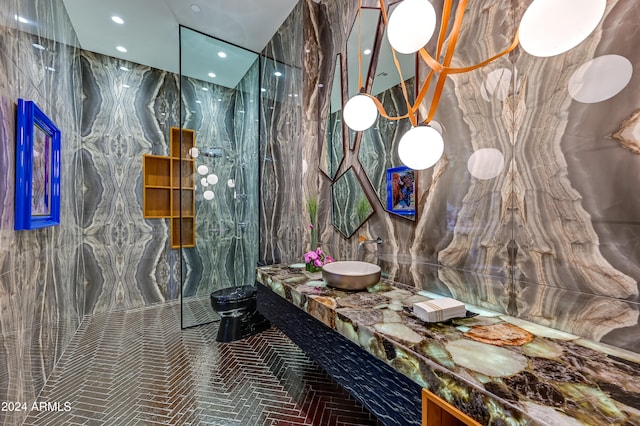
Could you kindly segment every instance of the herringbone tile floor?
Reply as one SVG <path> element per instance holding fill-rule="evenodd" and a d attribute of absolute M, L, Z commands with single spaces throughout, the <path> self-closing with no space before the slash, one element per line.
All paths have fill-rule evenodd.
<path fill-rule="evenodd" d="M 168 304 L 137 310 L 97 315 L 86 319 L 72 340 L 42 391 L 38 401 L 42 409 L 31 411 L 24 425 L 239 425 L 244 426 L 265 425 L 379 425 L 377 420 L 315 364 L 279 330 L 272 328 L 258 335 L 225 345 L 215 342 L 217 323 L 180 331 L 180 308 L 178 304 Z"/>

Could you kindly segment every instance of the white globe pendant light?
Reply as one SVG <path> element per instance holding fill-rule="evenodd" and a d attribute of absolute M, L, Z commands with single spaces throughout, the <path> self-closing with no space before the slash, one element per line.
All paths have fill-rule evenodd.
<path fill-rule="evenodd" d="M 208 200 L 212 200 L 214 197 L 214 192 L 210 190 L 205 190 L 203 194 L 204 199 Z"/>
<path fill-rule="evenodd" d="M 371 127 L 377 119 L 378 115 L 378 110 L 373 100 L 368 95 L 358 94 L 351 98 L 345 105 L 343 113 L 343 119 L 349 128 L 355 131 L 362 131 Z"/>
<path fill-rule="evenodd" d="M 207 175 L 209 171 L 209 168 L 205 165 L 201 165 L 197 167 L 197 172 L 201 175 Z"/>
<path fill-rule="evenodd" d="M 606 6 L 606 0 L 534 0 L 525 12 L 519 27 L 520 44 L 525 51 L 534 56 L 541 57 L 551 57 L 568 51 L 586 39 L 598 25 L 604 14 Z"/>
<path fill-rule="evenodd" d="M 439 132 L 430 126 L 419 126 L 411 128 L 401 139 L 398 146 L 398 154 L 401 161 L 410 168 L 416 170 L 421 170 L 429 168 L 436 164 L 442 155 L 444 150 L 443 138 Z"/>
<path fill-rule="evenodd" d="M 434 32 L 436 24 L 436 13 L 432 4 L 427 0 L 403 0 L 395 9 L 389 18 L 387 31 L 389 43 L 398 53 L 409 54 L 414 53 L 427 44 L 431 38 Z"/>
<path fill-rule="evenodd" d="M 219 180 L 217 175 L 215 174 L 209 174 L 206 178 L 207 182 L 213 185 L 217 184 L 218 180 Z"/>

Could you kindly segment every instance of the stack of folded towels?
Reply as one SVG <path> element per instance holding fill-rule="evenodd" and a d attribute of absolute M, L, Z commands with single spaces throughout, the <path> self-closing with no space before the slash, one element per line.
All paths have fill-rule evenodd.
<path fill-rule="evenodd" d="M 466 309 L 464 303 L 451 298 L 440 298 L 442 299 L 437 299 L 419 302 L 413 304 L 413 314 L 425 322 L 441 322 L 452 318 L 465 317 L 466 315 Z"/>

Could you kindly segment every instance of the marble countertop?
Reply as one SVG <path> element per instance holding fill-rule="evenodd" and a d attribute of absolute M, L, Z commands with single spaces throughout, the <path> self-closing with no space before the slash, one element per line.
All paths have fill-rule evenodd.
<path fill-rule="evenodd" d="M 349 292 L 326 287 L 320 272 L 312 273 L 305 271 L 303 264 L 265 266 L 257 268 L 257 281 L 405 375 L 449 402 L 483 424 L 538 425 L 640 425 L 640 355 L 498 313 L 482 310 L 467 304 L 467 310 L 479 315 L 438 323 L 425 323 L 412 314 L 412 303 L 440 297 L 383 278 L 380 283 L 366 291 Z"/>

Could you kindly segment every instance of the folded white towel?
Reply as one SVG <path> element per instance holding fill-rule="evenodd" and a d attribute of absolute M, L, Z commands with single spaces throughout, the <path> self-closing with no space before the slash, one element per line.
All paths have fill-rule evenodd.
<path fill-rule="evenodd" d="M 450 298 L 440 298 L 442 299 L 437 299 L 419 302 L 413 304 L 413 314 L 425 322 L 441 322 L 453 318 L 462 317 L 466 317 L 466 308 L 463 302 Z"/>

